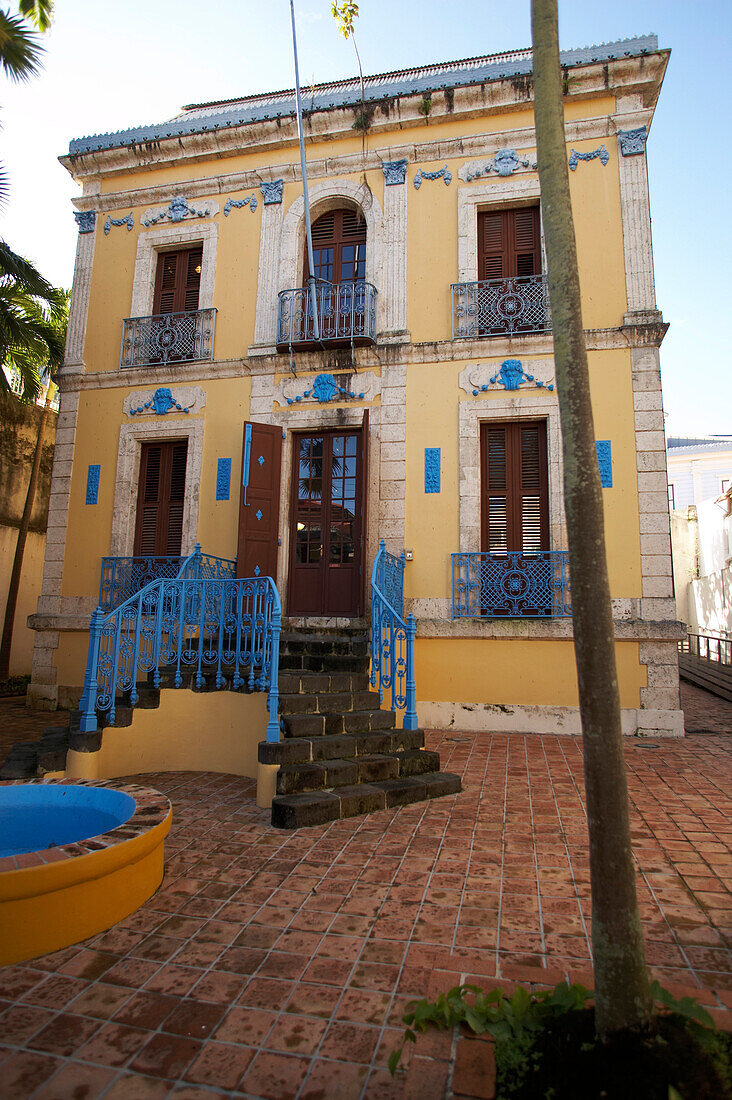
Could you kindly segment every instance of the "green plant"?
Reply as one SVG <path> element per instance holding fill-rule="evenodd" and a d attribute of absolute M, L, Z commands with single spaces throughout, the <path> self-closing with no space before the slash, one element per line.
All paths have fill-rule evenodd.
<path fill-rule="evenodd" d="M 426 117 L 430 114 L 432 105 L 431 92 L 425 92 L 418 107 L 419 113 Z"/>
<path fill-rule="evenodd" d="M 416 1043 L 417 1033 L 424 1033 L 431 1024 L 443 1031 L 463 1023 L 476 1034 L 490 1033 L 496 1040 L 515 1040 L 525 1033 L 538 1032 L 552 1019 L 569 1012 L 584 1008 L 592 994 L 583 985 L 561 982 L 553 989 L 532 994 L 520 985 L 510 998 L 500 989 L 496 988 L 486 992 L 473 985 L 460 985 L 441 995 L 433 1002 L 424 999 L 410 1003 L 403 1018 L 406 1027 L 402 1044 L 389 1058 L 389 1070 L 394 1075 L 400 1063 L 405 1042 Z"/>

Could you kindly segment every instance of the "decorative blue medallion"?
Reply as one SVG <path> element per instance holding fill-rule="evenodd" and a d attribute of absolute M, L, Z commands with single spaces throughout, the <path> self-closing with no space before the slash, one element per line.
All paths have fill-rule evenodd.
<path fill-rule="evenodd" d="M 227 218 L 232 208 L 242 208 L 248 205 L 252 213 L 256 211 L 258 204 L 257 199 L 255 195 L 251 195 L 241 200 L 226 199 L 223 212 L 225 217 Z"/>
<path fill-rule="evenodd" d="M 74 215 L 78 228 L 79 234 L 85 234 L 94 232 L 96 215 L 94 211 L 74 211 Z"/>
<path fill-rule="evenodd" d="M 605 146 L 601 145 L 599 148 L 589 152 L 578 152 L 572 148 L 568 163 L 570 170 L 575 171 L 580 160 L 585 161 L 590 161 L 594 159 L 599 158 L 603 166 L 606 166 L 609 160 L 609 154 Z"/>
<path fill-rule="evenodd" d="M 230 485 L 232 461 L 231 458 L 219 458 L 217 465 L 216 490 L 216 501 L 228 501 L 230 498 Z"/>
<path fill-rule="evenodd" d="M 638 128 L 626 131 L 618 131 L 617 135 L 621 153 L 623 157 L 643 154 L 645 150 L 645 146 L 647 137 L 647 129 L 645 125 Z"/>
<path fill-rule="evenodd" d="M 473 389 L 472 393 L 475 397 L 482 392 L 487 392 L 491 385 L 499 385 L 509 391 L 516 391 L 525 383 L 533 383 L 536 388 L 543 388 L 549 391 L 554 391 L 554 382 L 546 383 L 524 372 L 521 361 L 517 359 L 507 359 L 502 363 L 499 371 L 490 378 L 489 382 Z"/>
<path fill-rule="evenodd" d="M 258 521 L 261 521 L 263 514 L 261 510 L 262 509 L 258 509 L 255 515 Z"/>
<path fill-rule="evenodd" d="M 211 216 L 211 210 L 206 207 L 192 207 L 184 196 L 178 195 L 171 200 L 168 208 L 155 215 L 149 215 L 143 219 L 142 225 L 148 227 L 164 220 L 169 220 L 174 223 L 178 223 L 190 217 L 202 218 Z"/>
<path fill-rule="evenodd" d="M 108 216 L 104 226 L 104 234 L 109 235 L 112 227 L 119 227 L 123 225 L 127 226 L 128 232 L 132 230 L 134 226 L 134 220 L 133 213 L 131 210 L 128 215 L 123 218 L 117 219 Z"/>
<path fill-rule="evenodd" d="M 473 168 L 467 164 L 460 174 L 469 183 L 474 179 L 487 175 L 492 172 L 502 177 L 506 177 L 511 175 L 522 167 L 528 169 L 535 170 L 537 166 L 536 162 L 526 157 L 519 157 L 515 149 L 504 149 L 498 151 L 491 160 L 480 166 Z"/>
<path fill-rule="evenodd" d="M 255 576 L 259 576 L 261 572 L 259 565 L 256 565 L 254 571 Z"/>
<path fill-rule="evenodd" d="M 169 411 L 174 408 L 185 413 L 189 413 L 189 408 L 183 406 L 175 400 L 169 388 L 165 387 L 160 387 L 155 391 L 151 400 L 136 408 L 131 408 L 129 412 L 129 416 L 140 415 L 147 411 L 153 411 L 159 415 L 165 415 Z"/>
<path fill-rule="evenodd" d="M 413 182 L 415 189 L 419 189 L 424 180 L 434 180 L 442 178 L 445 186 L 449 186 L 452 179 L 452 175 L 449 170 L 446 164 L 442 169 L 432 172 L 418 170 L 414 177 Z"/>
<path fill-rule="evenodd" d="M 283 187 L 283 179 L 266 182 L 260 184 L 260 190 L 262 194 L 264 205 L 279 204 L 282 202 Z"/>
<path fill-rule="evenodd" d="M 361 400 L 365 399 L 365 393 L 356 393 L 338 386 L 333 375 L 324 373 L 317 376 L 314 380 L 311 388 L 304 391 L 302 395 L 285 399 L 288 405 L 299 403 L 312 397 L 322 404 L 327 403 L 338 397 L 357 398 Z"/>
<path fill-rule="evenodd" d="M 265 460 L 263 456 L 261 455 L 260 455 L 257 460 L 260 467 L 264 465 Z"/>
<path fill-rule="evenodd" d="M 88 505 L 96 505 L 98 502 L 98 498 L 101 464 L 90 464 L 88 467 L 85 503 Z"/>
<path fill-rule="evenodd" d="M 425 489 L 425 493 L 440 493 L 441 485 L 441 472 L 440 468 L 441 448 L 425 448 L 425 463 L 424 467 Z"/>
<path fill-rule="evenodd" d="M 396 160 L 391 162 L 387 161 L 382 162 L 382 169 L 384 177 L 385 186 L 403 185 L 405 183 L 407 167 L 407 159 Z"/>

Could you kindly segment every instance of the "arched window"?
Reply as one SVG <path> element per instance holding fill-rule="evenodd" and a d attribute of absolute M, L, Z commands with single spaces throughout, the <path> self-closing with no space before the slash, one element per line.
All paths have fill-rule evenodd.
<path fill-rule="evenodd" d="M 351 283 L 364 280 L 366 269 L 366 223 L 358 210 L 346 208 L 333 210 L 320 216 L 312 225 L 314 274 L 317 279 L 335 284 Z M 304 266 L 305 280 L 310 274 L 306 245 Z"/>

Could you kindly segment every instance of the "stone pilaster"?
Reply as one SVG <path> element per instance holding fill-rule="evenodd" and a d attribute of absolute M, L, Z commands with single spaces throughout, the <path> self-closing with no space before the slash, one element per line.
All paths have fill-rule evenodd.
<path fill-rule="evenodd" d="M 646 155 L 642 153 L 628 156 L 619 155 L 619 171 L 628 310 L 630 314 L 656 312 L 655 282 L 654 278 L 648 181 Z"/>
<path fill-rule="evenodd" d="M 283 204 L 263 204 L 262 211 L 254 341 L 250 354 L 270 354 L 276 343 L 277 300 L 278 290 L 287 288 L 278 286 L 280 263 L 280 246 L 283 216 Z"/>
<path fill-rule="evenodd" d="M 407 328 L 407 209 L 408 187 L 404 184 L 385 186 L 384 193 L 383 226 L 383 252 L 381 268 L 382 285 L 379 289 L 383 302 L 382 321 L 384 331 L 377 337 L 382 341 L 405 341 L 409 339 Z"/>
<path fill-rule="evenodd" d="M 90 233 L 79 233 L 78 238 L 65 351 L 65 360 L 63 372 L 75 373 L 84 368 L 83 355 L 87 323 L 91 280 L 96 236 L 96 229 Z"/>
<path fill-rule="evenodd" d="M 388 551 L 399 555 L 404 547 L 405 531 L 406 427 L 406 363 L 382 365 L 381 384 L 380 451 L 379 480 L 378 523 L 379 537 L 384 539 Z"/>

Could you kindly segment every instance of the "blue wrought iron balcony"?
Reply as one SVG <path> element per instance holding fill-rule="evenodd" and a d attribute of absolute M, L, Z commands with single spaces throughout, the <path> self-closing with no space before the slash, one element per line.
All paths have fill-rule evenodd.
<path fill-rule="evenodd" d="M 323 343 L 331 346 L 362 345 L 374 342 L 376 333 L 376 288 L 368 282 L 357 281 L 337 284 L 322 282 L 316 284 L 316 303 L 319 333 L 316 340 L 311 293 L 309 286 L 279 292 L 277 331 L 277 344 L 279 351 L 295 347 L 320 347 Z"/>
<path fill-rule="evenodd" d="M 520 618 L 571 617 L 568 553 L 564 551 L 548 551 L 535 554 L 512 552 L 501 555 L 478 552 L 452 554 L 453 591 L 453 619 L 466 618 Z"/>
<path fill-rule="evenodd" d="M 120 363 L 122 369 L 191 361 L 209 361 L 213 359 L 213 350 L 216 308 L 197 310 L 124 319 Z"/>
<path fill-rule="evenodd" d="M 161 579 L 176 579 L 186 562 L 190 563 L 188 573 L 195 579 L 234 578 L 236 563 L 232 560 L 224 559 L 201 553 L 199 546 L 189 558 L 182 556 L 158 556 L 102 557 L 99 606 L 105 612 L 112 611 L 153 581 Z"/>
<path fill-rule="evenodd" d="M 546 274 L 452 284 L 453 339 L 478 338 L 497 335 L 507 335 L 551 332 L 551 321 L 547 280 Z"/>

